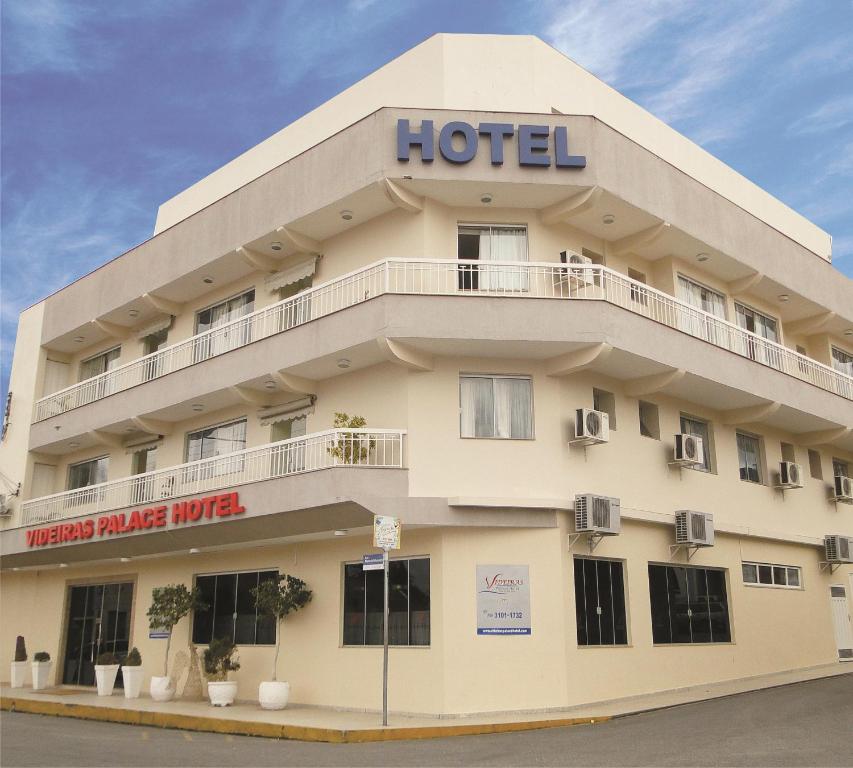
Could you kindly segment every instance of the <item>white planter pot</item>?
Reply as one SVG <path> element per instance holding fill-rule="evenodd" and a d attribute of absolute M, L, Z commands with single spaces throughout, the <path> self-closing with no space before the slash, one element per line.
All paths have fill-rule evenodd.
<path fill-rule="evenodd" d="M 290 686 L 289 682 L 270 681 L 260 682 L 259 689 L 259 701 L 261 708 L 269 710 L 280 710 L 285 708 L 289 700 Z"/>
<path fill-rule="evenodd" d="M 143 677 L 143 666 L 130 666 L 122 665 L 121 669 L 123 678 L 124 692 L 125 698 L 130 699 L 138 698 L 140 694 Z"/>
<path fill-rule="evenodd" d="M 237 681 L 222 681 L 220 682 L 208 682 L 208 696 L 212 705 L 221 707 L 233 704 L 237 693 Z"/>
<path fill-rule="evenodd" d="M 106 665 L 101 665 L 95 664 L 95 671 L 98 696 L 112 696 L 116 678 L 120 664 Z"/>
<path fill-rule="evenodd" d="M 174 696 L 175 690 L 170 677 L 152 676 L 149 689 L 152 700 L 165 702 L 171 700 Z"/>
<path fill-rule="evenodd" d="M 40 662 L 33 661 L 31 665 L 32 669 L 33 690 L 38 690 L 45 689 L 48 685 L 48 681 L 52 665 L 52 661 Z"/>
<path fill-rule="evenodd" d="M 24 661 L 17 662 L 13 661 L 11 664 L 11 674 L 10 679 L 12 688 L 23 688 L 25 683 L 28 662 Z"/>

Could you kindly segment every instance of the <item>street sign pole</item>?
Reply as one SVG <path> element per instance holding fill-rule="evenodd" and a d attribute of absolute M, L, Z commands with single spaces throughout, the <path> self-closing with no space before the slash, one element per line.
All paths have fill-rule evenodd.
<path fill-rule="evenodd" d="M 388 547 L 383 547 L 384 598 L 383 639 L 383 717 L 382 726 L 388 726 L 388 671 L 389 649 L 389 564 Z"/>

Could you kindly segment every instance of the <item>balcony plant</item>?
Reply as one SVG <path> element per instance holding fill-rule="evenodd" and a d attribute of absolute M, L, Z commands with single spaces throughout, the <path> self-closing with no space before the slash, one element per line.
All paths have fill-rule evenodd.
<path fill-rule="evenodd" d="M 169 701 L 174 697 L 175 689 L 171 679 L 168 675 L 168 664 L 172 633 L 175 626 L 193 610 L 203 610 L 208 607 L 201 599 L 197 586 L 191 590 L 182 584 L 171 584 L 164 587 L 153 588 L 152 601 L 147 613 L 150 629 L 155 630 L 161 629 L 168 633 L 164 663 L 163 676 L 152 676 L 150 684 L 150 696 L 157 701 Z"/>
<path fill-rule="evenodd" d="M 213 706 L 228 706 L 234 702 L 237 692 L 237 682 L 228 680 L 228 672 L 240 670 L 240 662 L 235 658 L 236 646 L 230 638 L 213 638 L 204 653 L 203 660 L 204 670 L 208 680 L 208 696 Z"/>
<path fill-rule="evenodd" d="M 351 433 L 343 433 L 327 447 L 328 453 L 335 458 L 338 463 L 349 465 L 366 463 L 370 450 L 375 448 L 376 443 L 375 439 Z M 366 418 L 359 416 L 351 416 L 342 412 L 336 412 L 333 424 L 333 429 L 361 429 L 367 425 Z"/>
<path fill-rule="evenodd" d="M 290 683 L 277 680 L 277 669 L 283 622 L 286 617 L 304 607 L 312 598 L 312 592 L 302 580 L 283 573 L 275 580 L 264 581 L 251 591 L 258 614 L 274 619 L 276 626 L 276 646 L 272 674 L 272 681 L 261 682 L 259 688 L 259 702 L 262 708 L 276 710 L 285 708 L 289 699 Z"/>
<path fill-rule="evenodd" d="M 32 670 L 33 690 L 41 690 L 46 688 L 48 681 L 52 665 L 49 653 L 45 651 L 39 651 L 34 654 L 32 665 Z"/>
<path fill-rule="evenodd" d="M 27 656 L 24 637 L 17 635 L 14 659 L 11 663 L 11 674 L 10 679 L 12 688 L 23 688 L 26 676 Z"/>
<path fill-rule="evenodd" d="M 95 670 L 98 696 L 111 696 L 113 692 L 115 682 L 119 669 L 119 660 L 114 652 L 102 652 L 96 657 Z"/>
<path fill-rule="evenodd" d="M 121 669 L 123 678 L 124 695 L 126 699 L 131 699 L 138 698 L 140 693 L 143 676 L 142 662 L 141 655 L 137 648 L 133 647 L 125 657 L 122 663 Z"/>

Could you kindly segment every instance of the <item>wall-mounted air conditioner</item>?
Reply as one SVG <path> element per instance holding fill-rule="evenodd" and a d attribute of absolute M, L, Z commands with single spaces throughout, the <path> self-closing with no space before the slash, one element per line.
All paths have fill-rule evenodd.
<path fill-rule="evenodd" d="M 582 268 L 593 263 L 591 258 L 575 252 L 569 251 L 561 251 L 560 256 L 561 264 L 574 265 L 575 269 L 564 270 L 564 274 L 568 274 L 573 283 L 580 285 L 586 285 L 591 282 L 592 276 L 591 271 Z"/>
<path fill-rule="evenodd" d="M 800 465 L 796 463 L 787 461 L 780 462 L 779 487 L 784 488 L 803 488 L 802 477 L 802 469 Z"/>
<path fill-rule="evenodd" d="M 853 538 L 839 535 L 826 535 L 824 540 L 825 548 L 826 561 L 830 563 L 849 563 L 853 562 Z"/>
<path fill-rule="evenodd" d="M 676 544 L 683 545 L 705 547 L 714 545 L 714 533 L 713 518 L 711 514 L 686 510 L 676 511 Z"/>
<path fill-rule="evenodd" d="M 681 433 L 675 435 L 675 439 L 674 458 L 673 463 L 683 466 L 693 466 L 702 464 L 704 460 L 703 438 L 691 434 Z"/>
<path fill-rule="evenodd" d="M 578 494 L 575 498 L 575 528 L 578 533 L 586 532 L 607 535 L 615 535 L 621 532 L 620 502 L 618 498 L 589 494 Z"/>
<path fill-rule="evenodd" d="M 8 496 L 5 494 L 0 494 L 0 517 L 7 517 L 11 515 L 12 511 L 10 506 L 8 502 Z"/>
<path fill-rule="evenodd" d="M 575 442 L 581 442 L 588 445 L 609 442 L 609 417 L 607 413 L 585 408 L 580 408 L 576 410 L 575 427 Z"/>
<path fill-rule="evenodd" d="M 853 479 L 842 475 L 836 475 L 834 478 L 834 496 L 835 500 L 845 503 L 853 503 Z"/>

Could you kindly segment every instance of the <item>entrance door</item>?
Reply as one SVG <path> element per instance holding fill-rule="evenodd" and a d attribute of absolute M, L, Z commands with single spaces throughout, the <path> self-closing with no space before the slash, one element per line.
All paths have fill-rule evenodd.
<path fill-rule="evenodd" d="M 834 625 L 836 642 L 840 660 L 848 660 L 853 661 L 853 628 L 847 599 L 845 587 L 841 585 L 831 585 L 831 607 Z"/>
<path fill-rule="evenodd" d="M 128 646 L 133 588 L 133 583 L 113 583 L 95 585 L 71 586 L 68 603 L 69 607 L 62 684 L 81 685 L 95 685 L 94 663 L 101 652 L 112 652 L 121 658 L 128 652 Z M 116 685 L 122 685 L 120 673 Z"/>

